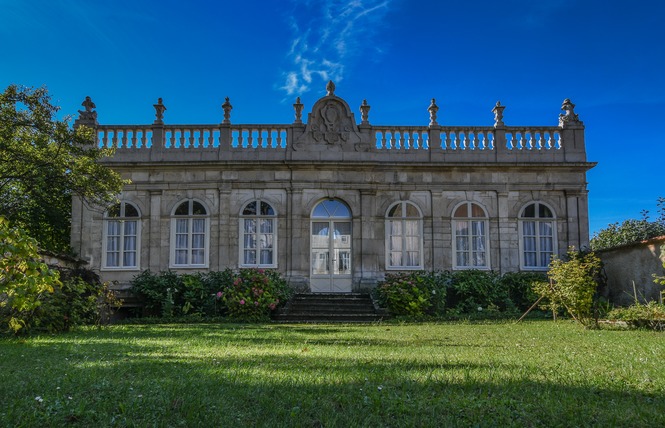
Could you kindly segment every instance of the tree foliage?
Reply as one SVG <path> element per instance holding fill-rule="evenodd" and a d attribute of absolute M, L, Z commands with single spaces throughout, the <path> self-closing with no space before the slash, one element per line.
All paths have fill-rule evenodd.
<path fill-rule="evenodd" d="M 655 221 L 650 221 L 648 211 L 642 211 L 642 219 L 628 219 L 621 223 L 614 223 L 594 235 L 590 242 L 592 251 L 597 251 L 638 242 L 659 236 L 665 235 L 665 198 L 661 197 L 657 202 L 659 215 Z"/>
<path fill-rule="evenodd" d="M 46 293 L 52 293 L 55 287 L 60 285 L 58 272 L 49 269 L 47 265 L 39 261 L 36 241 L 19 228 L 11 227 L 7 220 L 0 216 L 0 329 L 9 330 L 15 333 L 24 328 L 34 310 L 41 305 L 40 297 Z"/>
<path fill-rule="evenodd" d="M 111 149 L 97 147 L 93 130 L 83 126 L 73 129 L 69 124 L 69 117 L 59 121 L 56 115 L 60 108 L 53 105 L 46 88 L 29 88 L 11 85 L 0 96 L 0 213 L 14 224 L 20 225 L 32 236 L 37 239 L 41 248 L 56 251 L 67 251 L 69 242 L 71 207 L 71 197 L 75 194 L 91 205 L 108 205 L 121 189 L 123 182 L 119 175 L 97 161 L 114 153 Z"/>

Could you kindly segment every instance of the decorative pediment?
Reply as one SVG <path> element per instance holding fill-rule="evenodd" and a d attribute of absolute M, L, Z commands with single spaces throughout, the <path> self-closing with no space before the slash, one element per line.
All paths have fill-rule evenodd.
<path fill-rule="evenodd" d="M 346 102 L 334 94 L 335 87 L 333 83 L 329 82 L 326 88 L 328 94 L 316 102 L 308 116 L 306 128 L 304 132 L 293 145 L 293 149 L 299 151 L 362 151 L 361 137 L 354 116 Z"/>

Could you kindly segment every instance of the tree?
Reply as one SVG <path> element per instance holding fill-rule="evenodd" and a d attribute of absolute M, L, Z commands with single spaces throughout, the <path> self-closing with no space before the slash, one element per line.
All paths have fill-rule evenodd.
<path fill-rule="evenodd" d="M 59 121 L 56 116 L 60 108 L 53 105 L 46 88 L 27 88 L 11 84 L 0 96 L 0 214 L 14 224 L 23 227 L 29 235 L 37 239 L 41 248 L 54 251 L 65 251 L 69 249 L 71 198 L 76 195 L 91 205 L 107 206 L 113 201 L 121 189 L 124 182 L 118 174 L 98 162 L 101 158 L 114 154 L 112 149 L 96 147 L 94 130 L 84 126 L 73 129 L 69 124 L 70 117 Z"/>
<path fill-rule="evenodd" d="M 0 217 L 0 329 L 9 330 L 16 333 L 23 328 L 33 311 L 41 304 L 40 298 L 43 293 L 52 293 L 55 286 L 60 285 L 58 272 L 49 269 L 47 265 L 39 261 L 36 241 L 19 228 L 11 227 L 6 219 Z"/>
<path fill-rule="evenodd" d="M 648 211 L 642 211 L 642 219 L 630 219 L 626 220 L 620 224 L 618 222 L 609 225 L 594 235 L 590 242 L 591 250 L 596 251 L 639 242 L 659 236 L 665 235 L 665 198 L 661 197 L 657 202 L 659 215 L 655 221 L 650 221 Z"/>

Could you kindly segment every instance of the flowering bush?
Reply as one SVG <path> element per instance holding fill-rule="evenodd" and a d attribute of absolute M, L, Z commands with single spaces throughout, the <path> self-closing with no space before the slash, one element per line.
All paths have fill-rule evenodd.
<path fill-rule="evenodd" d="M 449 274 L 438 272 L 413 271 L 415 272 L 406 272 L 387 274 L 385 280 L 379 283 L 376 290 L 378 300 L 381 305 L 386 307 L 392 313 L 396 315 L 421 316 L 427 313 L 439 313 L 444 310 L 446 291 L 445 285 Z"/>
<path fill-rule="evenodd" d="M 290 295 L 290 290 L 285 280 L 276 271 L 259 269 L 241 269 L 233 280 L 232 285 L 216 292 L 214 298 L 223 302 L 227 309 L 229 317 L 244 320 L 258 320 L 267 319 L 271 313 L 281 304 L 286 302 Z"/>

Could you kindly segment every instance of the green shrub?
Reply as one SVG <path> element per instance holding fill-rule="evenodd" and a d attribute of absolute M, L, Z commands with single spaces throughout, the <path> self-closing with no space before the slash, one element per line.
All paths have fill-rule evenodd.
<path fill-rule="evenodd" d="M 54 287 L 54 292 L 42 295 L 40 307 L 36 308 L 31 318 L 26 324 L 26 329 L 32 331 L 44 331 L 52 333 L 66 331 L 77 325 L 100 325 L 118 303 L 113 294 L 108 288 L 108 284 L 100 283 L 96 274 L 93 279 L 79 273 L 69 274 L 67 278 L 62 280 L 62 285 Z"/>
<path fill-rule="evenodd" d="M 506 284 L 501 281 L 499 275 L 491 271 L 471 270 L 461 270 L 453 273 L 448 292 L 448 302 L 447 306 L 451 309 L 459 313 L 466 313 L 479 312 L 487 310 L 498 310 L 502 311 L 515 308 L 510 299 L 509 291 Z"/>
<path fill-rule="evenodd" d="M 279 273 L 273 270 L 255 269 L 241 269 L 238 274 L 234 277 L 231 285 L 220 289 L 214 295 L 215 299 L 223 302 L 228 312 L 228 316 L 233 319 L 248 321 L 264 320 L 269 319 L 270 313 L 286 302 L 290 296 L 291 291 L 286 282 Z"/>
<path fill-rule="evenodd" d="M 535 290 L 547 300 L 544 306 L 556 312 L 561 308 L 565 308 L 569 315 L 585 326 L 591 326 L 594 321 L 597 326 L 597 317 L 594 313 L 594 296 L 598 289 L 602 268 L 602 261 L 592 252 L 580 252 L 570 249 L 565 260 L 554 256 L 550 264 L 548 274 L 549 282 L 539 284 Z"/>
<path fill-rule="evenodd" d="M 166 271 L 156 274 L 146 270 L 135 277 L 132 281 L 131 291 L 143 300 L 145 310 L 148 315 L 157 316 L 168 318 L 186 315 L 195 315 L 208 317 L 221 315 L 226 311 L 223 303 L 213 298 L 216 293 L 229 287 L 233 284 L 234 273 L 229 269 L 225 270 L 218 272 L 187 274 L 180 275 L 171 271 Z"/>
<path fill-rule="evenodd" d="M 637 328 L 646 328 L 656 330 L 665 330 L 665 305 L 654 301 L 643 304 L 636 304 L 623 308 L 616 308 L 608 312 L 607 319 L 614 320 L 624 321 L 630 326 Z"/>
<path fill-rule="evenodd" d="M 450 275 L 446 272 L 436 272 L 414 271 L 387 274 L 385 280 L 377 284 L 376 293 L 379 304 L 385 307 L 395 315 L 421 316 L 427 314 L 441 314 L 445 309 L 446 285 Z"/>
<path fill-rule="evenodd" d="M 534 284 L 548 281 L 545 273 L 527 272 L 508 272 L 501 276 L 500 281 L 503 288 L 508 290 L 510 300 L 515 307 L 521 311 L 526 311 L 536 302 L 539 296 L 534 289 Z"/>
<path fill-rule="evenodd" d="M 270 312 L 287 301 L 291 291 L 286 282 L 277 271 L 258 269 L 242 269 L 236 274 L 230 269 L 216 272 L 188 274 L 179 274 L 169 271 L 155 274 L 149 271 L 144 271 L 132 280 L 132 292 L 142 299 L 147 314 L 169 319 L 182 316 L 207 317 L 227 316 L 235 319 L 250 320 L 263 320 L 269 317 Z"/>

